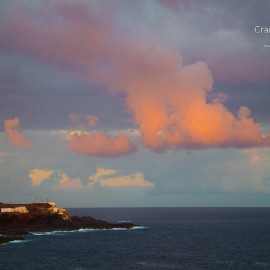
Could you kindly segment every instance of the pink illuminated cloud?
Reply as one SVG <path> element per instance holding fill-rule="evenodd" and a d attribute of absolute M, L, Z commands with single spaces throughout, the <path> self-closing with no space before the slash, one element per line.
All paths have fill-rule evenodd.
<path fill-rule="evenodd" d="M 120 133 L 116 136 L 112 136 L 103 132 L 87 133 L 74 132 L 76 133 L 70 133 L 68 143 L 69 149 L 75 152 L 87 155 L 88 156 L 106 157 L 110 157 L 126 155 L 135 151 L 135 146 L 128 138 L 124 133 Z"/>
<path fill-rule="evenodd" d="M 9 140 L 11 145 L 18 147 L 31 147 L 32 145 L 22 132 L 18 130 L 20 123 L 20 122 L 19 118 L 15 117 L 17 118 L 9 119 L 4 121 L 4 125 L 5 133 Z"/>
<path fill-rule="evenodd" d="M 212 92 L 213 78 L 207 64 L 203 62 L 198 62 L 188 65 L 183 65 L 181 56 L 176 51 L 166 49 L 158 44 L 143 44 L 125 39 L 120 39 L 114 34 L 113 25 L 93 14 L 89 7 L 80 2 L 71 4 L 62 1 L 62 5 L 53 5 L 46 11 L 59 19 L 54 21 L 53 27 L 47 22 L 37 24 L 23 13 L 11 15 L 0 27 L 0 33 L 5 43 L 12 47 L 30 54 L 41 60 L 82 77 L 92 82 L 107 86 L 109 93 L 124 93 L 127 110 L 132 113 L 134 122 L 140 131 L 143 145 L 158 152 L 168 149 L 219 147 L 242 147 L 265 146 L 270 145 L 270 137 L 261 135 L 260 126 L 250 117 L 251 111 L 245 107 L 241 107 L 238 116 L 234 116 L 223 104 L 222 99 L 207 101 L 207 95 Z M 117 136 L 113 137 L 101 132 L 90 134 L 72 134 L 68 143 L 70 150 L 92 156 L 116 156 L 128 154 L 134 151 L 134 147 L 125 134 L 121 133 Z M 90 118 L 86 119 L 91 126 L 95 126 L 97 119 Z M 173 5 L 176 1 L 162 1 Z"/>

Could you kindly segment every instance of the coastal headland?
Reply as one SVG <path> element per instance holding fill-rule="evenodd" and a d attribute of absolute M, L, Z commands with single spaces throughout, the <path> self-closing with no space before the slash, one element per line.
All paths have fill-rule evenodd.
<path fill-rule="evenodd" d="M 65 231 L 69 230 L 90 229 L 105 229 L 122 228 L 129 229 L 135 226 L 134 224 L 129 222 L 117 223 L 111 223 L 88 216 L 72 216 L 63 208 L 58 207 L 55 202 L 39 202 L 41 203 L 21 204 L 12 204 L 0 203 L 0 245 L 12 241 L 19 240 L 23 240 L 25 235 L 37 232 Z"/>

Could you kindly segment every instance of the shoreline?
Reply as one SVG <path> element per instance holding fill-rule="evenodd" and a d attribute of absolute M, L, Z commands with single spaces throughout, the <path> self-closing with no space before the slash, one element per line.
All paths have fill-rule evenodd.
<path fill-rule="evenodd" d="M 2 244 L 16 240 L 24 240 L 23 236 L 39 233 L 49 233 L 55 231 L 62 232 L 86 230 L 123 229 L 130 229 L 139 225 L 136 225 L 130 222 L 112 223 L 108 222 L 88 216 L 71 216 L 69 212 L 66 209 L 58 207 L 55 202 L 48 202 L 46 203 L 22 204 L 8 204 L 0 203 L 1 212 L 0 213 L 0 244 Z"/>
<path fill-rule="evenodd" d="M 27 236 L 38 236 L 55 235 L 59 235 L 67 233 L 82 233 L 96 231 L 112 231 L 140 229 L 145 229 L 146 227 L 135 225 L 132 227 L 122 227 L 102 228 L 89 228 L 69 229 L 65 229 L 61 230 L 61 229 L 54 230 L 50 229 L 38 230 L 24 231 L 25 233 L 20 232 L 22 231 L 18 231 L 18 234 L 14 234 L 14 231 L 0 231 L 0 245 L 4 245 L 10 243 L 20 241 L 26 241 L 28 240 L 24 237 Z"/>

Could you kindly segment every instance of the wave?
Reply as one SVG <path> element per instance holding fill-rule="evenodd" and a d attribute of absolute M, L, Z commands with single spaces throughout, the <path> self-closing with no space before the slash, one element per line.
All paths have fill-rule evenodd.
<path fill-rule="evenodd" d="M 71 233 L 79 232 L 82 230 L 55 230 L 57 231 L 45 232 L 31 232 L 32 235 L 40 236 L 49 235 L 58 235 L 62 234 Z"/>
<path fill-rule="evenodd" d="M 19 243 L 23 243 L 31 241 L 29 240 L 12 240 L 14 241 L 10 241 L 9 243 L 14 243 L 12 244 L 16 243 L 15 244 Z"/>
<path fill-rule="evenodd" d="M 134 230 L 143 229 L 147 229 L 150 227 L 139 226 L 135 226 L 131 228 L 117 228 L 107 229 L 110 230 Z"/>
<path fill-rule="evenodd" d="M 32 241 L 30 240 L 14 240 L 10 241 L 2 245 L 16 244 L 28 242 Z"/>
<path fill-rule="evenodd" d="M 103 231 L 122 231 L 133 230 L 144 229 L 148 229 L 148 227 L 140 226 L 135 226 L 131 228 L 120 228 L 102 229 L 87 228 L 83 228 L 76 230 L 59 230 L 48 232 L 31 232 L 32 235 L 40 236 L 49 235 L 60 235 L 70 233 L 81 233 L 86 232 Z"/>
<path fill-rule="evenodd" d="M 149 229 L 149 227 L 139 226 L 135 226 L 130 229 L 133 229 L 135 230 L 140 229 Z"/>
<path fill-rule="evenodd" d="M 81 232 L 89 232 L 94 231 L 101 230 L 103 229 L 95 229 L 91 228 L 93 229 L 89 228 L 82 228 L 76 231 Z"/>

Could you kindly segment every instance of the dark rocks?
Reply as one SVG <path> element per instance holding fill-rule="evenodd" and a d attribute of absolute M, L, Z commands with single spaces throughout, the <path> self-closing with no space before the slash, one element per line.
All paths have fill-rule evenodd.
<path fill-rule="evenodd" d="M 22 214 L 18 213 L 0 213 L 0 244 L 1 244 L 16 240 L 24 240 L 21 236 L 29 234 L 32 232 L 48 232 L 57 230 L 60 231 L 84 229 L 105 229 L 122 228 L 129 229 L 135 226 L 133 223 L 126 222 L 120 223 L 109 223 L 102 220 L 98 220 L 94 218 L 89 216 L 85 216 L 81 217 L 77 216 L 70 217 L 70 215 L 66 212 L 69 216 L 69 218 L 65 219 L 58 213 L 52 213 L 45 210 L 44 204 L 39 212 L 36 205 L 31 212 Z"/>
<path fill-rule="evenodd" d="M 76 216 L 72 216 L 74 217 L 71 217 L 71 221 L 70 223 L 77 228 L 86 228 L 105 229 L 120 228 L 124 228 L 129 229 L 135 226 L 133 223 L 116 223 L 118 224 L 110 223 L 106 222 L 106 221 L 94 219 L 93 217 L 87 216 L 80 217 Z"/>

